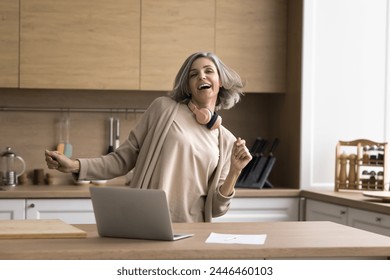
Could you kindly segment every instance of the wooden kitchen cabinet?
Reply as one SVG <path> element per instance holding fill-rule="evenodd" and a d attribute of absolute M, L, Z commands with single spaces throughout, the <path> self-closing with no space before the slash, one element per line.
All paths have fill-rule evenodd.
<path fill-rule="evenodd" d="M 228 0 L 214 0 L 217 2 L 207 0 L 195 1 L 167 0 L 160 5 L 156 5 L 154 0 L 142 0 L 141 60 L 141 90 L 171 90 L 173 82 L 178 70 L 185 59 L 190 54 L 197 51 L 213 51 L 229 66 L 238 72 L 246 82 L 245 92 L 275 92 L 282 93 L 286 92 L 287 10 L 287 2 L 283 0 L 246 0 L 242 1 Z"/>
<path fill-rule="evenodd" d="M 21 0 L 20 39 L 20 88 L 52 88 L 75 89 L 139 89 L 140 22 L 140 0 L 118 0 L 114 2 L 101 0 L 60 0 L 56 1 L 46 0 Z"/>
<path fill-rule="evenodd" d="M 9 0 L 2 0 L 0 3 L 0 87 L 16 88 L 19 84 L 19 1 Z"/>
<path fill-rule="evenodd" d="M 246 82 L 245 92 L 282 93 L 286 92 L 286 73 L 287 51 L 287 0 L 245 0 L 241 1 L 231 0 L 216 0 L 216 54 L 223 59 L 226 64 L 238 72 Z"/>
<path fill-rule="evenodd" d="M 1 199 L 0 202 L 0 220 L 24 220 L 25 218 L 25 199 Z"/>
<path fill-rule="evenodd" d="M 215 2 L 207 0 L 190 1 L 174 0 L 166 0 L 158 4 L 153 0 L 142 0 L 141 47 L 141 90 L 172 90 L 175 77 L 184 60 L 192 53 L 199 51 L 215 51 Z"/>
<path fill-rule="evenodd" d="M 245 92 L 286 92 L 287 8 L 287 0 L 246 0 L 242 1 L 228 0 L 205 0 L 193 1 L 167 0 L 157 5 L 154 0 L 119 0 L 114 3 L 101 0 L 59 0 L 54 2 L 49 0 L 20 0 L 20 34 L 18 18 L 19 14 L 18 1 L 6 1 L 1 12 L 14 15 L 15 19 L 5 22 L 12 27 L 0 26 L 8 31 L 0 34 L 10 43 L 6 50 L 7 56 L 0 55 L 0 62 L 6 58 L 9 69 L 0 69 L 8 73 L 2 79 L 7 79 L 7 84 L 0 80 L 0 86 L 10 86 L 24 88 L 155 90 L 162 91 L 171 90 L 176 74 L 184 60 L 192 53 L 198 51 L 213 51 L 229 66 L 237 71 L 246 82 Z M 20 36 L 20 57 L 18 46 Z"/>
<path fill-rule="evenodd" d="M 270 198 L 251 198 L 233 198 L 230 208 L 226 214 L 220 217 L 213 219 L 213 222 L 258 222 L 281 221 L 299 221 L 299 198 Z"/>

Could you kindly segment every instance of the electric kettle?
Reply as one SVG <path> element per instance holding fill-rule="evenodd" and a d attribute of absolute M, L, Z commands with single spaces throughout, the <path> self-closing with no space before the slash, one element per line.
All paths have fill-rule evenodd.
<path fill-rule="evenodd" d="M 7 147 L 5 153 L 4 151 L 1 155 L 1 179 L 2 177 L 1 183 L 2 185 L 11 186 L 16 186 L 18 183 L 18 177 L 24 173 L 26 167 L 25 165 L 25 161 L 19 156 L 18 156 L 13 152 L 12 151 L 10 147 Z M 19 167 L 18 170 L 17 169 L 16 171 L 17 167 Z"/>

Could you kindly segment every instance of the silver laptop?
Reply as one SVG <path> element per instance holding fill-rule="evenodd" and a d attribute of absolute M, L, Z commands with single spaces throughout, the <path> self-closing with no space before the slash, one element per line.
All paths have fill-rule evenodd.
<path fill-rule="evenodd" d="M 193 236 L 193 234 L 174 234 L 173 231 L 166 195 L 163 190 L 155 190 L 135 189 L 127 187 L 95 187 L 91 186 L 90 191 L 98 232 L 100 236 L 107 237 L 132 238 L 139 239 L 164 240 L 173 241 Z"/>

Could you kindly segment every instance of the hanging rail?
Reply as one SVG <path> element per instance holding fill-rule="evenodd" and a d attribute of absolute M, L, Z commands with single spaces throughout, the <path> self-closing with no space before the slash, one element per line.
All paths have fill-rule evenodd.
<path fill-rule="evenodd" d="M 136 108 L 63 108 L 37 107 L 0 107 L 0 112 L 68 112 L 97 113 L 143 113 L 147 110 L 146 109 Z"/>

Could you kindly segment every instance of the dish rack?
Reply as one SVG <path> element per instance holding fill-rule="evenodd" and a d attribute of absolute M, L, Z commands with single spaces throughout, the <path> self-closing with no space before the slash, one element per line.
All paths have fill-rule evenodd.
<path fill-rule="evenodd" d="M 336 147 L 335 181 L 335 191 L 344 190 L 381 191 L 389 191 L 389 185 L 387 179 L 387 143 L 382 143 L 364 139 L 358 139 L 351 141 L 339 141 Z"/>

